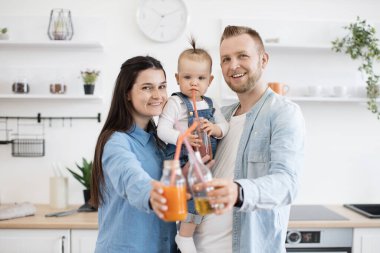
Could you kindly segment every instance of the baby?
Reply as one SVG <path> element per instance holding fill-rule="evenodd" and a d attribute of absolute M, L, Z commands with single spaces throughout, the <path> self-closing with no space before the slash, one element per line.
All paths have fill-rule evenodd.
<path fill-rule="evenodd" d="M 178 120 L 179 124 L 182 129 L 187 129 L 193 122 L 196 115 L 194 111 L 192 99 L 193 93 L 195 91 L 196 106 L 199 117 L 202 117 L 202 128 L 211 138 L 212 151 L 215 155 L 217 140 L 225 136 L 228 130 L 228 124 L 220 110 L 213 102 L 211 98 L 204 96 L 214 77 L 211 73 L 212 65 L 212 60 L 208 52 L 203 49 L 196 48 L 195 40 L 191 39 L 191 48 L 183 51 L 178 58 L 178 67 L 175 76 L 180 88 L 180 92 L 174 93 L 168 100 L 159 119 L 158 126 L 158 135 L 160 139 L 168 143 L 166 153 L 166 159 L 173 159 L 176 145 L 180 133 L 175 127 L 175 121 Z M 188 208 L 189 213 L 186 220 L 180 224 L 179 234 L 177 234 L 176 239 L 177 244 L 182 253 L 192 253 L 197 251 L 192 237 L 197 224 L 201 224 L 202 216 L 196 214 L 193 201 L 188 201 Z M 195 148 L 200 147 L 201 141 L 197 135 L 193 134 L 188 136 L 189 143 Z M 181 168 L 188 160 L 188 154 L 184 145 L 181 150 L 180 158 Z"/>

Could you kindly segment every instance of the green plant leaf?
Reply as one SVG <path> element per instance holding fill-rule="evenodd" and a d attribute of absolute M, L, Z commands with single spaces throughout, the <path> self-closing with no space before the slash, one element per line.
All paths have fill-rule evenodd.
<path fill-rule="evenodd" d="M 379 96 L 379 75 L 374 74 L 373 65 L 374 61 L 380 60 L 379 40 L 376 36 L 376 29 L 366 22 L 366 20 L 362 20 L 358 16 L 355 22 L 343 27 L 350 32 L 345 37 L 332 41 L 332 50 L 336 52 L 343 52 L 349 55 L 354 60 L 360 60 L 361 62 L 358 68 L 360 72 L 364 73 L 367 78 L 366 82 L 367 86 L 368 110 L 377 115 L 377 118 L 380 119 L 380 114 L 376 100 Z"/>
<path fill-rule="evenodd" d="M 81 166 L 76 163 L 76 167 L 78 168 L 82 175 L 68 168 L 66 168 L 73 176 L 76 180 L 82 184 L 86 189 L 90 189 L 90 185 L 92 169 L 92 165 L 93 165 L 92 161 L 90 162 L 89 162 L 84 158 L 82 158 L 82 166 Z"/>

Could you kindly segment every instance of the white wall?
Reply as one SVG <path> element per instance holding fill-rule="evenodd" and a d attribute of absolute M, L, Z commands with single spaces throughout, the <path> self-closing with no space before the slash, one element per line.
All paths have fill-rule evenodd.
<path fill-rule="evenodd" d="M 10 1 L 0 0 L 0 17 L 15 16 L 25 16 L 37 18 L 45 17 L 47 23 L 51 8 L 66 8 L 71 9 L 75 26 L 75 17 L 92 18 L 99 18 L 105 21 L 105 31 L 103 39 L 105 47 L 102 60 L 94 63 L 102 67 L 101 91 L 104 98 L 103 103 L 89 102 L 68 103 L 55 101 L 44 102 L 12 101 L 0 101 L 0 116 L 34 115 L 38 112 L 48 115 L 94 115 L 101 111 L 104 120 L 107 113 L 114 81 L 120 66 L 127 58 L 140 54 L 154 56 L 162 61 L 167 71 L 170 92 L 176 90 L 174 75 L 178 53 L 188 46 L 187 39 L 189 34 L 194 34 L 200 45 L 209 50 L 214 58 L 214 73 L 216 78 L 208 94 L 218 99 L 221 103 L 221 82 L 218 55 L 218 42 L 221 31 L 220 18 L 266 18 L 294 20 L 341 20 L 351 22 L 358 15 L 371 21 L 378 22 L 380 2 L 373 0 L 351 1 L 335 0 L 292 1 L 196 0 L 186 0 L 190 15 L 190 21 L 187 29 L 182 37 L 171 43 L 156 43 L 147 39 L 139 32 L 136 23 L 137 0 L 92 1 L 88 0 L 73 1 L 43 0 L 26 1 L 16 0 Z M 365 105 L 357 103 L 327 103 L 299 102 L 306 120 L 307 132 L 306 158 L 301 178 L 301 189 L 296 203 L 321 203 L 380 202 L 380 157 L 378 153 L 380 146 L 379 121 L 365 109 Z M 10 146 L 0 145 L 0 202 L 30 201 L 38 203 L 49 203 L 48 178 L 52 175 L 51 162 L 58 161 L 69 167 L 73 167 L 75 162 L 84 157 L 92 159 L 95 142 L 102 125 L 92 121 L 74 121 L 71 127 L 59 121 L 45 127 L 46 149 L 46 156 L 39 158 L 15 158 L 11 156 Z M 290 83 L 294 80 L 313 80 L 319 82 L 344 79 L 341 73 L 328 71 L 332 66 L 346 64 L 352 69 L 352 78 L 356 75 L 355 68 L 349 59 L 339 55 L 335 58 L 314 52 L 307 57 L 298 52 L 293 59 L 276 57 L 276 52 L 269 52 L 274 54 L 270 63 L 271 78 Z M 71 176 L 66 173 L 69 177 L 70 203 L 82 203 L 81 187 Z M 10 57 L 6 52 L 0 52 L 0 62 L 6 62 L 5 56 Z M 87 55 L 80 59 L 80 65 L 86 66 Z M 62 63 L 66 69 L 72 67 L 70 61 Z M 26 55 L 28 63 L 33 62 L 33 55 Z M 8 87 L 10 83 L 0 82 L 0 88 Z M 17 56 L 22 64 L 24 57 L 21 53 Z M 276 71 L 284 68 L 288 71 Z M 89 66 L 94 64 L 90 59 Z"/>

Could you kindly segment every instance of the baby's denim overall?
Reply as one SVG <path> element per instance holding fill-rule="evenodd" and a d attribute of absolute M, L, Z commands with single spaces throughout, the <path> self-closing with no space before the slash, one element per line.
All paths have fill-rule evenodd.
<path fill-rule="evenodd" d="M 192 102 L 187 96 L 180 92 L 172 93 L 172 96 L 175 95 L 179 97 L 187 107 L 188 122 L 188 126 L 191 126 L 194 120 L 195 115 Z M 202 97 L 207 103 L 209 107 L 208 109 L 198 110 L 198 116 L 206 119 L 212 123 L 215 123 L 214 114 L 215 109 L 213 107 L 213 103 L 211 99 L 207 97 L 203 96 Z M 200 224 L 202 217 L 196 213 L 193 199 L 187 202 L 188 206 L 188 211 L 189 213 L 185 221 L 186 222 L 191 222 L 196 224 Z M 179 161 L 180 159 L 180 166 L 183 167 L 188 161 L 188 153 L 185 145 L 182 145 L 180 156 Z M 174 157 L 176 146 L 172 144 L 168 144 L 166 150 L 166 155 L 165 159 L 168 160 L 173 159 Z M 213 155 L 215 155 L 217 143 L 217 139 L 211 136 L 210 138 L 211 142 L 212 151 Z"/>

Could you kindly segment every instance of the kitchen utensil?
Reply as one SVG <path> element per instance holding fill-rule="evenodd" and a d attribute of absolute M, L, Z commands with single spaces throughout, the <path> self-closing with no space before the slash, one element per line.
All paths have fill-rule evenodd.
<path fill-rule="evenodd" d="M 13 134 L 14 138 L 9 140 L 8 131 L 8 119 L 5 120 L 5 124 L 6 140 L 0 140 L 0 144 L 12 144 L 12 156 L 17 157 L 39 157 L 45 155 L 45 141 L 43 137 L 44 135 L 44 123 L 39 123 L 39 126 L 41 126 L 41 134 L 30 135 L 20 134 L 20 126 L 19 119 L 17 119 L 17 133 Z M 27 126 L 36 126 L 34 124 Z M 23 138 L 24 135 L 29 138 Z M 30 138 L 31 135 L 35 138 Z"/>
<path fill-rule="evenodd" d="M 380 204 L 344 204 L 344 207 L 348 208 L 356 212 L 369 218 L 380 218 Z"/>
<path fill-rule="evenodd" d="M 46 214 L 45 213 L 45 217 L 61 217 L 70 215 L 75 213 L 79 211 L 77 209 L 73 209 L 71 210 L 59 212 L 57 212 Z"/>
<path fill-rule="evenodd" d="M 312 97 L 317 97 L 321 96 L 322 92 L 322 86 L 318 85 L 311 85 L 307 87 L 308 89 L 308 95 Z"/>
<path fill-rule="evenodd" d="M 12 84 L 12 91 L 15 93 L 20 93 L 24 94 L 29 93 L 30 89 L 30 88 L 29 84 L 25 81 L 17 81 Z"/>
<path fill-rule="evenodd" d="M 66 93 L 66 85 L 64 84 L 58 83 L 54 83 L 56 84 L 50 84 L 50 93 L 55 94 L 62 94 Z"/>
<path fill-rule="evenodd" d="M 289 90 L 289 86 L 285 84 L 277 82 L 269 82 L 268 85 L 273 91 L 280 95 L 286 95 Z"/>
<path fill-rule="evenodd" d="M 50 205 L 52 208 L 61 209 L 66 208 L 68 205 L 68 178 L 66 177 L 60 176 L 50 177 L 49 187 L 50 189 L 49 194 L 50 192 Z"/>
<path fill-rule="evenodd" d="M 44 156 L 45 154 L 45 140 L 43 139 L 15 139 L 11 141 L 12 145 L 12 156 L 17 157 L 37 157 Z"/>

